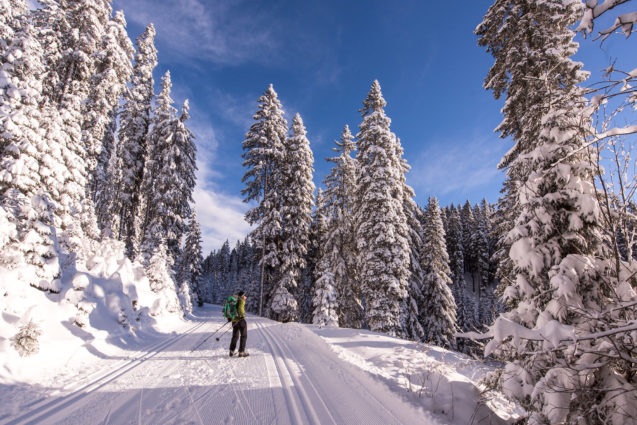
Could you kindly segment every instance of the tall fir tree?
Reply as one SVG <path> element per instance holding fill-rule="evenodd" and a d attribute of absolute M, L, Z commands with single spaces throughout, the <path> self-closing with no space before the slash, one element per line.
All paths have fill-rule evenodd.
<path fill-rule="evenodd" d="M 258 252 L 260 268 L 259 305 L 259 315 L 264 314 L 264 307 L 268 310 L 270 293 L 276 278 L 275 270 L 280 265 L 281 233 L 282 227 L 281 204 L 281 166 L 285 156 L 285 142 L 287 131 L 287 122 L 283 116 L 284 112 L 276 92 L 271 84 L 264 94 L 258 100 L 259 108 L 253 117 L 255 121 L 246 135 L 243 145 L 243 165 L 247 170 L 242 180 L 247 185 L 242 191 L 245 202 L 257 201 L 258 205 L 248 211 L 245 216 L 248 223 L 257 227 L 249 234 Z"/>
<path fill-rule="evenodd" d="M 290 321 L 298 319 L 298 303 L 292 294 L 296 292 L 302 272 L 306 265 L 306 261 L 309 245 L 309 236 L 315 187 L 313 181 L 313 156 L 301 116 L 297 113 L 293 119 L 291 130 L 292 134 L 284 141 L 285 153 L 281 171 L 281 196 L 283 221 L 281 259 L 281 277 L 272 297 L 272 308 L 273 318 L 284 321 Z"/>
<path fill-rule="evenodd" d="M 626 310 L 611 305 L 616 289 L 604 275 L 609 271 L 598 268 L 595 256 L 600 254 L 599 208 L 585 146 L 585 136 L 590 124 L 584 92 L 578 85 L 588 76 L 581 69 L 582 64 L 570 58 L 578 50 L 570 27 L 581 18 L 582 2 L 547 1 L 543 2 L 495 1 L 477 30 L 481 44 L 486 46 L 497 61 L 488 75 L 492 83 L 485 85 L 497 95 L 506 91 L 508 108 L 503 109 L 503 122 L 499 128 L 514 136 L 515 146 L 503 160 L 507 167 L 507 201 L 518 204 L 507 226 L 503 244 L 509 248 L 509 270 L 512 275 L 502 293 L 512 309 L 496 320 L 494 332 L 498 337 L 487 345 L 487 354 L 498 346 L 506 356 L 507 363 L 499 381 L 506 393 L 518 399 L 530 412 L 528 423 L 581 423 L 584 417 L 588 423 L 625 423 L 626 417 L 619 411 L 637 401 L 637 388 L 633 373 L 626 374 L 628 364 L 618 359 L 609 361 L 607 356 L 622 353 L 607 337 L 614 334 L 610 311 Z M 566 344 L 556 335 L 556 329 L 570 334 Z M 510 340 L 512 327 L 517 335 L 526 334 L 526 338 Z M 621 384 L 622 394 L 612 390 Z M 529 333 L 539 335 L 529 339 Z"/>
<path fill-rule="evenodd" d="M 193 141 L 194 136 L 185 123 L 190 118 L 188 99 L 184 103 L 181 114 L 178 118 L 170 97 L 172 84 L 168 70 L 162 79 L 162 88 L 153 116 L 153 126 L 149 134 L 144 174 L 140 191 L 140 209 L 138 215 L 137 233 L 140 237 L 140 252 L 142 259 L 147 260 L 158 244 L 160 237 L 165 239 L 167 252 L 174 264 L 179 257 L 181 240 L 186 226 L 186 222 L 191 213 L 192 192 L 195 185 L 196 157 L 196 148 Z"/>
<path fill-rule="evenodd" d="M 422 219 L 423 239 L 420 262 L 424 271 L 423 296 L 423 302 L 419 307 L 420 319 L 425 332 L 424 341 L 444 347 L 451 348 L 455 347 L 456 311 L 456 305 L 450 286 L 452 282 L 444 230 L 437 198 L 430 198 Z"/>
<path fill-rule="evenodd" d="M 337 288 L 339 313 L 339 324 L 344 327 L 355 328 L 361 328 L 363 321 L 363 309 L 359 284 L 356 271 L 356 256 L 354 234 L 353 210 L 356 182 L 357 162 L 351 155 L 357 148 L 347 124 L 343 130 L 340 140 L 335 142 L 336 146 L 332 150 L 339 155 L 326 160 L 335 164 L 324 181 L 326 188 L 324 193 L 325 199 L 325 208 L 329 218 L 327 222 L 326 236 L 323 242 L 327 262 L 321 266 L 332 273 L 334 284 Z"/>
<path fill-rule="evenodd" d="M 97 202 L 97 192 L 106 190 L 104 186 L 110 187 L 111 182 L 106 180 L 106 168 L 112 152 L 112 144 L 108 144 L 111 134 L 107 133 L 114 120 L 113 111 L 119 106 L 118 102 L 130 79 L 132 71 L 132 61 L 134 54 L 134 49 L 131 41 L 126 32 L 126 21 L 122 11 L 118 11 L 115 15 L 106 25 L 104 35 L 95 54 L 95 67 L 90 79 L 91 88 L 83 109 L 82 137 L 87 150 L 89 171 L 89 184 L 88 193 L 93 200 Z"/>
<path fill-rule="evenodd" d="M 49 156 L 58 149 L 43 137 L 41 125 L 50 110 L 42 94 L 42 81 L 46 68 L 42 61 L 43 51 L 35 29 L 26 13 L 28 9 L 25 1 L 11 1 L 0 4 L 0 30 L 2 37 L 0 44 L 0 121 L 0 204 L 6 224 L 1 231 L 4 242 L 0 261 L 7 265 L 25 263 L 36 266 L 36 276 L 40 279 L 30 284 L 48 290 L 48 283 L 59 273 L 53 212 L 56 208 L 49 190 L 59 187 L 58 180 L 51 177 L 51 167 L 57 170 L 63 169 L 60 156 Z"/>
<path fill-rule="evenodd" d="M 384 109 L 386 105 L 378 81 L 374 81 L 361 111 L 363 118 L 357 138 L 358 147 L 357 160 L 360 165 L 360 172 L 357 179 L 355 209 L 357 260 L 366 310 L 365 314 L 367 324 L 371 330 L 398 336 L 402 331 L 401 322 L 401 307 L 404 300 L 408 296 L 410 247 L 407 237 L 407 220 L 403 207 L 402 169 L 398 167 L 396 136 L 390 130 L 390 120 L 385 114 Z"/>
<path fill-rule="evenodd" d="M 189 285 L 192 302 L 193 304 L 202 305 L 203 301 L 202 274 L 202 264 L 203 260 L 202 253 L 202 239 L 199 225 L 195 211 L 193 209 L 189 222 L 185 238 L 184 245 L 178 264 L 178 270 L 176 274 L 177 283 L 181 286 L 185 284 Z"/>
<path fill-rule="evenodd" d="M 419 307 L 424 302 L 424 275 L 420 260 L 423 247 L 423 229 L 419 218 L 420 210 L 414 199 L 416 194 L 411 187 L 407 184 L 405 174 L 411 169 L 403 155 L 404 151 L 398 137 L 396 143 L 396 158 L 399 162 L 395 165 L 401 170 L 400 179 L 402 186 L 403 202 L 403 209 L 407 222 L 407 234 L 403 235 L 408 240 L 410 249 L 409 266 L 410 277 L 408 287 L 408 297 L 404 299 L 402 309 L 403 335 L 411 340 L 420 341 L 425 333 L 420 320 Z"/>
<path fill-rule="evenodd" d="M 118 163 L 117 169 L 119 173 L 115 182 L 115 197 L 111 210 L 111 215 L 119 217 L 113 222 L 118 226 L 113 226 L 113 235 L 126 243 L 128 257 L 133 258 L 135 254 L 134 243 L 140 235 L 136 235 L 136 215 L 140 207 L 140 188 L 143 177 L 147 145 L 147 138 L 151 121 L 151 103 L 153 99 L 153 71 L 157 64 L 157 52 L 154 45 L 155 29 L 151 23 L 137 40 L 137 48 L 130 87 L 124 92 L 124 99 L 120 115 L 120 126 L 118 136 L 119 143 L 117 151 Z"/>
<path fill-rule="evenodd" d="M 333 252 L 329 244 L 330 237 L 328 219 L 326 215 L 328 203 L 324 201 L 323 191 L 320 188 L 317 195 L 314 223 L 315 234 L 318 242 L 316 251 L 317 261 L 315 272 L 315 282 L 312 288 L 312 303 L 313 309 L 311 322 L 320 326 L 338 326 L 339 321 L 338 316 L 339 311 L 337 285 L 334 278 L 334 272 L 331 265 L 331 260 L 333 256 Z"/>

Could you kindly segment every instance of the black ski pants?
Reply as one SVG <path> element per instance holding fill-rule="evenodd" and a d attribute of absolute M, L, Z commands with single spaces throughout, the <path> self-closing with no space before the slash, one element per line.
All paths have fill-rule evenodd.
<path fill-rule="evenodd" d="M 232 337 L 229 350 L 233 352 L 235 350 L 240 334 L 241 336 L 239 348 L 239 353 L 245 352 L 246 343 L 247 339 L 247 324 L 244 318 L 241 318 L 240 320 L 232 325 L 233 327 Z"/>

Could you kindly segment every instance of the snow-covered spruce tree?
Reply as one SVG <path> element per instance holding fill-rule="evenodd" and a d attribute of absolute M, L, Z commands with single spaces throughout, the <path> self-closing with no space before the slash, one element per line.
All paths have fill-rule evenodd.
<path fill-rule="evenodd" d="M 473 269 L 476 292 L 479 300 L 482 296 L 484 291 L 489 283 L 489 264 L 490 260 L 489 255 L 488 237 L 489 231 L 488 224 L 488 220 L 480 206 L 476 204 L 473 209 L 474 225 L 474 231 L 472 235 L 471 245 L 474 253 L 474 267 Z"/>
<path fill-rule="evenodd" d="M 201 305 L 203 301 L 203 295 L 201 286 L 202 270 L 202 263 L 203 261 L 201 243 L 202 245 L 201 233 L 198 221 L 197 220 L 196 213 L 193 209 L 189 222 L 185 238 L 184 247 L 177 265 L 177 270 L 176 277 L 179 287 L 185 284 L 189 286 L 192 300 L 192 304 Z"/>
<path fill-rule="evenodd" d="M 516 188 L 515 195 L 519 208 L 512 227 L 506 237 L 515 279 L 503 292 L 513 309 L 496 320 L 493 333 L 498 336 L 487 347 L 486 354 L 497 348 L 506 356 L 507 363 L 498 381 L 505 393 L 518 399 L 531 412 L 528 422 L 533 424 L 560 423 L 619 424 L 636 418 L 637 388 L 628 356 L 635 356 L 634 344 L 626 344 L 627 333 L 625 315 L 630 313 L 624 304 L 635 304 L 635 292 L 626 281 L 615 286 L 606 277 L 608 271 L 598 268 L 594 256 L 599 250 L 599 207 L 595 194 L 585 148 L 585 132 L 590 124 L 582 89 L 577 86 L 587 75 L 579 69 L 582 65 L 569 59 L 578 49 L 569 26 L 575 24 L 581 15 L 582 4 L 578 2 L 547 1 L 539 2 L 499 1 L 492 6 L 478 30 L 482 42 L 503 66 L 503 76 L 490 78 L 502 91 L 507 90 L 507 104 L 515 104 L 517 115 L 525 115 L 515 149 L 509 154 L 507 178 Z M 541 98 L 532 104 L 513 97 L 515 84 L 532 84 L 536 70 L 542 78 L 538 81 Z M 504 38 L 515 34 L 525 34 L 527 45 L 503 43 Z M 514 113 L 504 108 L 504 122 L 511 122 Z M 529 65 L 527 76 L 518 67 L 521 62 Z M 515 25 L 515 31 L 508 31 L 509 25 Z"/>
<path fill-rule="evenodd" d="M 119 160 L 117 156 L 118 142 L 117 138 L 118 116 L 119 105 L 113 108 L 109 114 L 110 122 L 105 129 L 104 136 L 102 140 L 102 148 L 98 157 L 97 166 L 93 182 L 96 183 L 93 196 L 98 224 L 102 237 L 114 238 L 113 228 L 119 228 L 119 216 L 113 215 L 111 209 L 117 195 L 118 180 L 121 174 L 118 168 L 117 169 Z"/>
<path fill-rule="evenodd" d="M 330 247 L 329 221 L 334 218 L 327 218 L 328 205 L 323 194 L 322 189 L 319 189 L 317 194 L 313 225 L 314 234 L 317 240 L 315 252 L 316 258 L 315 281 L 312 287 L 312 303 L 313 309 L 311 322 L 320 326 L 338 326 L 339 322 L 338 317 L 339 310 L 337 285 L 334 278 L 334 272 L 331 263 L 334 254 L 331 245 Z"/>
<path fill-rule="evenodd" d="M 515 284 L 516 274 L 508 254 L 510 247 L 506 242 L 509 231 L 513 228 L 516 217 L 520 214 L 517 198 L 518 183 L 528 170 L 518 168 L 513 162 L 519 155 L 531 152 L 535 147 L 539 138 L 541 117 L 547 111 L 547 102 L 556 86 L 569 85 L 568 80 L 581 80 L 582 76 L 578 66 L 563 60 L 563 54 L 556 54 L 553 46 L 563 46 L 573 52 L 576 46 L 567 35 L 553 30 L 557 25 L 566 28 L 565 22 L 572 24 L 572 17 L 581 14 L 580 2 L 573 0 L 565 3 L 554 1 L 537 2 L 528 0 L 496 0 L 490 8 L 475 31 L 479 38 L 478 43 L 494 56 L 495 61 L 484 81 L 484 88 L 492 91 L 496 99 L 506 95 L 502 121 L 496 130 L 502 138 L 511 136 L 515 145 L 501 160 L 498 168 L 506 170 L 507 175 L 502 190 L 503 195 L 498 202 L 497 223 L 495 230 L 498 234 L 499 254 L 498 278 L 505 285 Z M 572 11 L 569 19 L 562 13 L 553 13 L 554 9 L 563 7 Z"/>
<path fill-rule="evenodd" d="M 118 11 L 112 19 L 106 24 L 105 34 L 95 55 L 95 67 L 90 79 L 91 89 L 88 97 L 83 106 L 83 113 L 82 136 L 87 150 L 89 171 L 89 194 L 93 200 L 97 202 L 97 193 L 106 190 L 112 190 L 112 182 L 106 179 L 106 169 L 112 153 L 112 144 L 105 143 L 105 136 L 107 140 L 111 136 L 107 133 L 108 127 L 112 125 L 114 119 L 113 112 L 118 106 L 118 102 L 130 79 L 132 71 L 131 63 L 134 53 L 134 49 L 131 41 L 126 32 L 126 22 L 122 11 Z M 96 208 L 100 205 L 96 203 Z"/>
<path fill-rule="evenodd" d="M 171 313 L 181 311 L 180 304 L 177 293 L 178 293 L 174 280 L 173 264 L 171 256 L 167 252 L 166 246 L 163 240 L 161 240 L 149 260 L 146 270 L 146 274 L 149 280 L 151 290 L 158 295 L 150 311 L 151 315 L 159 315 L 165 311 Z"/>
<path fill-rule="evenodd" d="M 475 268 L 474 235 L 476 224 L 473 214 L 473 209 L 468 199 L 461 209 L 459 206 L 460 219 L 462 226 L 462 239 L 463 251 L 464 269 L 465 273 L 470 273 L 473 277 L 473 272 Z M 472 288 L 473 292 L 477 292 L 475 279 L 473 279 Z"/>
<path fill-rule="evenodd" d="M 408 286 L 408 295 L 403 301 L 403 305 L 401 309 L 402 319 L 403 336 L 411 340 L 420 341 L 425 333 L 420 321 L 419 306 L 424 302 L 423 289 L 423 282 L 424 276 L 420 261 L 423 242 L 423 231 L 420 219 L 420 209 L 414 200 L 415 194 L 413 190 L 406 182 L 405 174 L 411 169 L 403 155 L 403 150 L 399 138 L 396 138 L 396 153 L 397 165 L 402 171 L 400 178 L 402 184 L 403 202 L 403 209 L 407 222 L 407 234 L 403 235 L 409 242 L 410 249 L 409 268 L 410 276 Z"/>
<path fill-rule="evenodd" d="M 283 296 L 287 298 L 286 291 L 290 294 L 296 293 L 301 273 L 306 266 L 306 258 L 309 246 L 309 235 L 312 216 L 313 199 L 315 187 L 313 181 L 313 156 L 301 116 L 297 113 L 293 119 L 290 136 L 284 141 L 285 153 L 281 171 L 281 192 L 283 226 L 282 235 L 282 244 L 280 256 L 281 266 L 280 265 L 281 277 L 274 290 L 278 297 Z M 272 317 L 277 320 L 284 321 L 294 321 L 298 319 L 298 304 L 285 302 L 286 310 L 278 309 L 277 297 L 273 297 L 272 312 Z"/>
<path fill-rule="evenodd" d="M 356 146 L 347 124 L 343 130 L 340 141 L 335 141 L 336 147 L 331 149 L 339 156 L 326 159 L 330 162 L 334 163 L 334 167 L 324 181 L 326 188 L 324 194 L 326 214 L 330 215 L 327 222 L 326 237 L 322 242 L 327 259 L 327 263 L 322 265 L 326 272 L 331 272 L 339 296 L 338 303 L 339 310 L 338 314 L 340 327 L 361 328 L 363 320 L 363 310 L 361 299 L 360 288 L 356 272 L 356 259 L 354 237 L 353 209 L 356 182 L 357 162 L 350 154 L 355 151 Z"/>
<path fill-rule="evenodd" d="M 243 143 L 243 166 L 248 168 L 241 181 L 247 185 L 242 191 L 244 202 L 257 201 L 258 205 L 248 211 L 245 217 L 248 223 L 256 226 L 249 236 L 258 252 L 258 260 L 261 267 L 259 291 L 259 314 L 268 313 L 270 304 L 269 296 L 276 280 L 276 268 L 280 265 L 281 233 L 282 228 L 281 205 L 281 165 L 285 155 L 284 143 L 287 132 L 287 123 L 283 116 L 284 112 L 276 92 L 271 84 L 266 91 L 258 100 L 258 109 L 253 117 L 255 121 L 250 128 Z"/>
<path fill-rule="evenodd" d="M 131 258 L 135 257 L 134 243 L 136 239 L 136 215 L 140 207 L 140 188 L 143 177 L 146 152 L 146 141 L 150 125 L 151 103 L 154 95 L 153 90 L 154 83 L 152 73 L 157 64 L 157 52 L 154 45 L 155 29 L 151 23 L 137 40 L 137 48 L 130 87 L 124 93 L 124 98 L 120 116 L 120 126 L 118 136 L 119 143 L 117 150 L 118 165 L 116 169 L 120 172 L 115 181 L 115 189 L 116 195 L 111 208 L 111 215 L 119 217 L 113 221 L 117 226 L 112 228 L 113 236 L 126 243 L 127 255 Z"/>
<path fill-rule="evenodd" d="M 356 246 L 358 254 L 357 264 L 361 282 L 361 290 L 366 306 L 365 317 L 370 330 L 395 335 L 401 334 L 401 308 L 403 300 L 408 296 L 410 247 L 407 237 L 407 219 L 403 209 L 402 169 L 398 167 L 396 137 L 390 130 L 390 120 L 384 113 L 385 102 L 378 81 L 374 81 L 361 111 L 363 118 L 357 138 L 358 150 L 356 158 L 360 166 L 355 199 Z"/>
<path fill-rule="evenodd" d="M 65 134 L 67 148 L 74 154 L 74 158 L 64 157 L 66 166 L 69 171 L 69 178 L 61 190 L 60 202 L 64 216 L 61 241 L 64 247 L 76 257 L 76 261 L 82 261 L 83 246 L 87 241 L 99 239 L 99 232 L 92 200 L 86 196 L 88 182 L 96 159 L 92 147 L 85 136 L 85 123 L 87 119 L 106 121 L 110 108 L 97 108 L 98 101 L 91 102 L 91 93 L 96 87 L 93 77 L 98 71 L 98 61 L 101 56 L 101 46 L 112 11 L 109 0 L 69 0 L 58 4 L 58 8 L 51 10 L 54 21 L 64 23 L 57 26 L 58 47 L 46 52 L 52 59 L 48 61 L 49 70 L 47 79 L 55 83 L 49 95 L 49 101 L 58 107 L 60 113 L 61 129 Z M 95 109 L 95 114 L 88 110 L 87 106 Z"/>
<path fill-rule="evenodd" d="M 173 124 L 176 118 L 177 112 L 171 97 L 172 84 L 170 72 L 166 71 L 161 80 L 162 89 L 156 99 L 156 106 L 152 111 L 149 132 L 145 142 L 146 143 L 143 174 L 140 187 L 137 188 L 138 210 L 135 216 L 135 231 L 134 250 L 146 263 L 161 240 L 166 238 L 165 229 L 163 225 L 163 215 L 167 213 L 165 205 L 159 205 L 152 201 L 157 196 L 162 196 L 157 185 L 159 178 L 173 178 L 173 175 L 160 177 L 163 172 L 164 162 L 169 159 L 166 156 L 173 142 L 172 138 Z"/>
<path fill-rule="evenodd" d="M 28 10 L 26 2 L 20 1 L 0 2 L 0 30 L 2 37 L 0 44 L 0 207 L 7 224 L 0 231 L 3 247 L 0 257 L 0 264 L 15 266 L 24 262 L 36 266 L 36 276 L 40 279 L 30 284 L 48 290 L 49 282 L 60 272 L 57 259 L 53 211 L 54 207 L 47 188 L 51 182 L 49 165 L 59 169 L 63 168 L 58 162 L 60 157 L 46 157 L 55 148 L 42 137 L 41 124 L 47 114 L 39 105 L 43 102 L 41 81 L 46 70 L 42 61 L 43 52 L 34 28 L 27 16 L 22 14 Z"/>
<path fill-rule="evenodd" d="M 315 283 L 314 288 L 314 293 L 313 304 L 314 308 L 312 316 L 312 323 L 321 326 L 338 326 L 338 319 L 337 312 L 338 308 L 336 286 L 334 280 L 334 276 L 332 272 L 328 270 L 326 256 L 323 255 L 317 266 L 320 276 Z"/>
<path fill-rule="evenodd" d="M 448 228 L 446 234 L 446 239 L 449 258 L 450 276 L 452 280 L 451 288 L 456 306 L 456 323 L 461 330 L 466 331 L 474 329 L 474 323 L 473 304 L 470 299 L 466 294 L 464 272 L 463 233 L 459 210 L 453 204 L 449 210 Z M 468 352 L 470 343 L 464 340 L 458 340 L 457 345 L 458 349 L 463 352 Z"/>
<path fill-rule="evenodd" d="M 423 235 L 423 243 L 421 254 L 420 263 L 424 272 L 424 280 L 422 288 L 423 302 L 419 306 L 420 320 L 425 332 L 424 341 L 430 343 L 449 348 L 455 347 L 456 313 L 456 304 L 449 285 L 452 284 L 451 273 L 440 209 L 436 198 L 430 198 L 422 219 Z"/>
<path fill-rule="evenodd" d="M 194 136 L 185 123 L 190 118 L 188 100 L 185 100 L 180 117 L 174 117 L 175 111 L 171 104 L 170 92 L 171 84 L 169 71 L 162 79 L 162 91 L 158 98 L 158 107 L 154 110 L 153 127 L 148 138 L 148 149 L 145 165 L 144 176 L 141 187 L 140 222 L 139 234 L 141 238 L 140 253 L 142 259 L 147 259 L 158 243 L 160 237 L 165 238 L 168 255 L 176 262 L 179 257 L 181 240 L 186 226 L 186 222 L 191 213 L 192 192 L 195 186 L 196 156 L 196 148 L 193 141 Z"/>

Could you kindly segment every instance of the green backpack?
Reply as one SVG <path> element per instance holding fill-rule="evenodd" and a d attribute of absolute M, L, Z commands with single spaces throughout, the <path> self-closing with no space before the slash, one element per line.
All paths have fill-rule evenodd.
<path fill-rule="evenodd" d="M 233 294 L 226 299 L 223 309 L 223 314 L 225 318 L 229 321 L 233 320 L 238 316 L 237 307 L 237 299 Z"/>

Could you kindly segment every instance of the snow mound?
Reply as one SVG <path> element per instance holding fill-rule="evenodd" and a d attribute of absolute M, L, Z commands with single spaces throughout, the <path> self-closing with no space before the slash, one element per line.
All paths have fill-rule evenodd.
<path fill-rule="evenodd" d="M 340 358 L 357 366 L 386 383 L 394 392 L 405 393 L 412 403 L 423 407 L 427 410 L 447 418 L 451 423 L 511 424 L 524 417 L 524 410 L 505 398 L 502 394 L 495 392 L 485 392 L 485 388 L 480 382 L 487 374 L 495 369 L 481 361 L 475 360 L 465 355 L 434 346 L 417 343 L 363 330 L 336 328 L 320 328 L 310 325 L 311 329 L 325 340 Z"/>
<path fill-rule="evenodd" d="M 39 371 L 60 359 L 70 359 L 82 349 L 95 352 L 110 344 L 124 346 L 141 337 L 140 332 L 154 332 L 159 327 L 173 328 L 176 321 L 181 321 L 184 313 L 173 308 L 169 311 L 165 306 L 174 306 L 178 295 L 168 289 L 156 293 L 152 291 L 143 267 L 138 262 L 132 262 L 125 256 L 123 243 L 113 240 L 105 240 L 96 246 L 93 253 L 86 256 L 86 261 L 63 269 L 61 278 L 48 282 L 46 291 L 29 285 L 35 274 L 33 268 L 25 265 L 12 269 L 0 267 L 0 381 L 28 380 L 37 377 Z M 11 340 L 31 321 L 42 331 L 38 341 L 40 350 L 27 357 L 20 357 Z"/>

